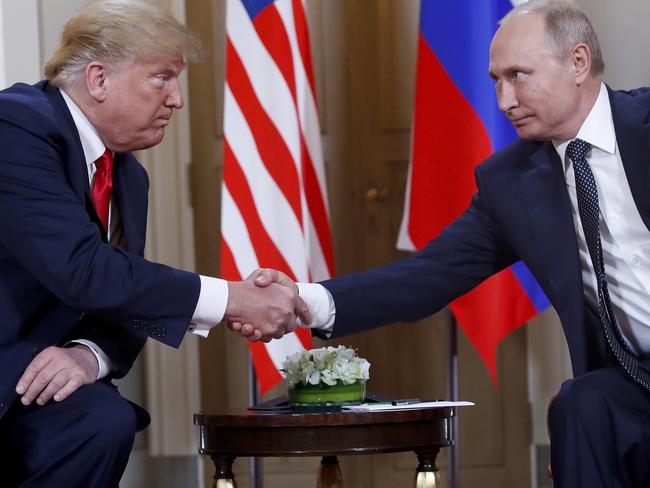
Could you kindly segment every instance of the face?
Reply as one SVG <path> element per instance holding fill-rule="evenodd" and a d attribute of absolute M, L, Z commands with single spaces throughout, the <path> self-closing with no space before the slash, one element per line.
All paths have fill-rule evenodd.
<path fill-rule="evenodd" d="M 506 114 L 521 138 L 535 140 L 563 140 L 573 138 L 581 125 L 580 98 L 578 91 L 573 60 L 570 55 L 564 60 L 555 56 L 545 35 L 543 17 L 536 15 L 525 15 L 501 26 L 493 38 L 490 51 L 490 76 L 494 79 L 499 108 Z"/>
<path fill-rule="evenodd" d="M 177 59 L 155 63 L 127 62 L 117 66 L 114 70 L 106 69 L 100 77 L 101 89 L 101 103 L 96 104 L 93 123 L 108 148 L 114 151 L 123 152 L 144 149 L 154 146 L 161 142 L 174 110 L 184 106 L 178 78 L 185 66 L 182 60 Z"/>

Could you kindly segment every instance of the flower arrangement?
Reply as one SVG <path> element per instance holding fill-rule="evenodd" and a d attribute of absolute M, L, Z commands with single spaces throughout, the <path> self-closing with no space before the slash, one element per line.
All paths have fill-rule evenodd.
<path fill-rule="evenodd" d="M 328 386 L 341 385 L 351 385 L 357 383 L 363 383 L 369 379 L 369 373 L 370 363 L 365 359 L 358 357 L 355 350 L 344 346 L 334 347 L 330 346 L 317 349 L 299 351 L 288 356 L 282 364 L 286 379 L 288 388 L 312 385 L 324 385 Z"/>

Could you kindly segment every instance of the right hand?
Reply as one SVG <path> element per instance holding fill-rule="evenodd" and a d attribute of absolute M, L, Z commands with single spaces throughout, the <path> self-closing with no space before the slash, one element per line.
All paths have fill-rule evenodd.
<path fill-rule="evenodd" d="M 274 270 L 258 270 L 241 282 L 229 282 L 229 297 L 225 315 L 225 319 L 232 330 L 251 340 L 260 340 L 267 342 L 273 339 L 279 339 L 286 333 L 293 332 L 297 326 L 297 316 L 304 323 L 311 323 L 311 314 L 307 306 L 299 295 L 296 285 L 285 275 Z"/>

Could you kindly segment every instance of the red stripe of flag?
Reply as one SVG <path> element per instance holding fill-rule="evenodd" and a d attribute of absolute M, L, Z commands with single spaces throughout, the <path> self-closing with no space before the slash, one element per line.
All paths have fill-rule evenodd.
<path fill-rule="evenodd" d="M 229 39 L 227 45 L 227 67 L 228 73 L 227 82 L 246 120 L 255 140 L 261 159 L 269 172 L 286 198 L 294 212 L 298 221 L 302 223 L 302 213 L 300 197 L 299 176 L 292 156 L 284 140 L 276 127 L 260 103 L 257 97 L 239 56 Z"/>
<path fill-rule="evenodd" d="M 220 271 L 221 277 L 228 280 L 234 280 L 238 281 L 243 279 L 237 267 L 234 256 L 230 248 L 224 238 L 221 241 Z"/>
<path fill-rule="evenodd" d="M 324 200 L 315 170 L 303 139 L 301 139 L 301 148 L 303 156 L 303 180 L 307 197 L 307 204 L 321 247 L 328 269 L 330 276 L 334 276 L 334 263 L 332 242 L 330 230 L 329 218 L 326 209 Z"/>
<path fill-rule="evenodd" d="M 225 158 L 223 179 L 231 194 L 241 214 L 248 231 L 260 265 L 277 269 L 284 271 L 295 282 L 295 276 L 290 267 L 271 239 L 262 222 L 257 211 L 251 190 L 247 183 L 245 175 L 242 170 L 227 141 L 224 141 Z"/>
<path fill-rule="evenodd" d="M 308 81 L 312 92 L 315 97 L 315 79 L 314 77 L 310 43 L 309 37 L 308 24 L 303 4 L 301 0 L 292 0 L 293 13 L 295 30 L 298 46 Z"/>
<path fill-rule="evenodd" d="M 293 61 L 289 38 L 285 29 L 281 18 L 276 8 L 269 7 L 260 12 L 255 19 L 254 26 L 260 39 L 275 62 L 290 90 L 295 102 L 296 97 L 296 92 Z"/>

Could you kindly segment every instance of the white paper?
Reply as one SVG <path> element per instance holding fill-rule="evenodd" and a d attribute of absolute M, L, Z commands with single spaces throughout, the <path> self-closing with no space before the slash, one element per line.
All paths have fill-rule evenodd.
<path fill-rule="evenodd" d="M 428 408 L 436 408 L 455 407 L 472 406 L 476 405 L 472 402 L 466 401 L 427 401 L 410 404 L 394 405 L 390 403 L 379 402 L 375 403 L 367 403 L 359 405 L 343 406 L 343 410 L 362 412 L 387 411 L 398 410 L 408 410 Z"/>

